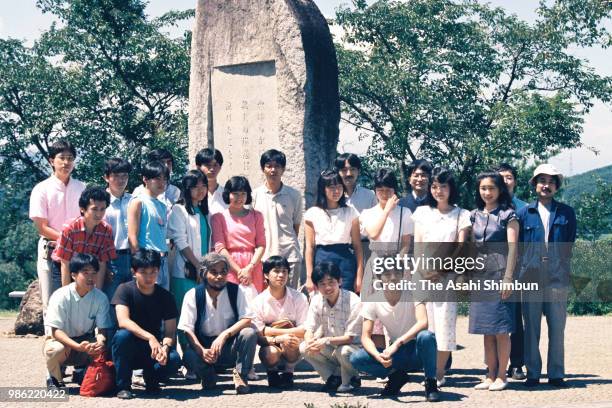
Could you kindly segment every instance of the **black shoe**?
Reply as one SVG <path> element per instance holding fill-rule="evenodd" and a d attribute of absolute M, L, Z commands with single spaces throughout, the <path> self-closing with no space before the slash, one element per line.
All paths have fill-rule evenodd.
<path fill-rule="evenodd" d="M 361 379 L 358 377 L 352 377 L 350 380 L 350 385 L 355 389 L 357 389 L 361 387 L 362 383 L 361 384 Z"/>
<path fill-rule="evenodd" d="M 401 389 L 409 380 L 408 374 L 403 371 L 396 371 L 388 376 L 388 380 L 384 388 L 381 393 L 381 396 L 386 397 L 393 397 L 398 395 Z"/>
<path fill-rule="evenodd" d="M 513 380 L 522 381 L 526 379 L 526 376 L 522 369 L 522 367 L 510 367 L 507 373 L 508 377 L 512 378 Z"/>
<path fill-rule="evenodd" d="M 216 381 L 216 377 L 215 379 L 205 379 L 201 380 L 201 386 L 203 391 L 211 390 L 216 389 L 217 385 Z"/>
<path fill-rule="evenodd" d="M 326 392 L 336 392 L 336 391 L 340 385 L 341 385 L 342 381 L 340 376 L 337 376 L 331 375 L 327 380 L 324 386 L 323 387 L 323 391 Z"/>
<path fill-rule="evenodd" d="M 527 380 L 522 384 L 527 387 L 532 388 L 540 385 L 540 379 L 538 378 L 527 378 Z"/>
<path fill-rule="evenodd" d="M 429 378 L 425 380 L 425 390 L 426 400 L 429 402 L 435 402 L 439 401 L 440 396 L 439 395 L 439 391 L 437 385 L 437 379 L 435 378 Z"/>
<path fill-rule="evenodd" d="M 161 392 L 161 388 L 159 384 L 157 383 L 154 383 L 150 384 L 146 384 L 145 388 L 145 392 L 148 394 L 157 394 Z"/>
<path fill-rule="evenodd" d="M 134 394 L 132 393 L 131 389 L 122 389 L 124 390 L 120 390 L 116 395 L 117 398 L 122 399 L 130 399 L 134 398 Z"/>
<path fill-rule="evenodd" d="M 560 388 L 568 388 L 569 386 L 565 381 L 563 378 L 557 378 L 555 379 L 549 379 L 548 382 L 549 385 Z"/>
<path fill-rule="evenodd" d="M 65 383 L 63 381 L 59 381 L 54 378 L 55 377 L 49 377 L 51 378 L 47 378 L 46 383 L 47 389 L 50 390 L 56 390 L 65 387 Z"/>
<path fill-rule="evenodd" d="M 284 388 L 292 388 L 294 385 L 294 373 L 292 372 L 284 372 L 280 374 L 281 386 Z"/>
<path fill-rule="evenodd" d="M 282 381 L 278 371 L 267 371 L 267 375 L 268 383 L 270 387 L 279 388 L 282 386 Z"/>

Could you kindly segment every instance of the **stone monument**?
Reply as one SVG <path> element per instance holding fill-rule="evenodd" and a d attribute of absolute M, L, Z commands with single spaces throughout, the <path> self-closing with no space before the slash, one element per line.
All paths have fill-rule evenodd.
<path fill-rule="evenodd" d="M 260 154 L 271 147 L 286 153 L 288 163 L 284 178 L 286 183 L 304 192 L 307 207 L 313 204 L 316 194 L 316 182 L 320 171 L 330 166 L 336 154 L 340 118 L 337 58 L 327 22 L 312 0 L 198 0 L 196 8 L 196 21 L 192 39 L 191 71 L 189 95 L 189 156 L 192 163 L 198 150 L 204 147 L 213 146 L 221 151 L 225 159 L 220 178 L 221 183 L 234 175 L 247 175 L 254 189 L 263 182 L 259 162 Z"/>

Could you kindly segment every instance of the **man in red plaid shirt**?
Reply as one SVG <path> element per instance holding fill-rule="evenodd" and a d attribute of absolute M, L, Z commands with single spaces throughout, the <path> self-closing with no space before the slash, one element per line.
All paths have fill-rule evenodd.
<path fill-rule="evenodd" d="M 112 227 L 103 220 L 106 209 L 110 203 L 110 195 L 101 187 L 89 187 L 83 191 L 79 199 L 79 206 L 82 215 L 67 225 L 62 232 L 52 255 L 53 260 L 61 263 L 61 271 L 53 270 L 55 274 L 61 274 L 62 287 L 67 285 L 72 281 L 69 269 L 69 261 L 75 253 L 83 253 L 90 254 L 96 257 L 100 265 L 99 271 L 96 278 L 96 287 L 101 289 L 104 283 L 107 267 L 107 262 L 116 258 Z"/>

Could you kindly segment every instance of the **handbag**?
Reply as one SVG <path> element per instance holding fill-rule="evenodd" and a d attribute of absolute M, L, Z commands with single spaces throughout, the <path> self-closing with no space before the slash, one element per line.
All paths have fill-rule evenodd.
<path fill-rule="evenodd" d="M 107 360 L 103 353 L 94 360 L 88 367 L 80 388 L 80 395 L 86 397 L 95 397 L 109 393 L 114 390 L 115 384 L 115 371 L 113 361 Z"/>

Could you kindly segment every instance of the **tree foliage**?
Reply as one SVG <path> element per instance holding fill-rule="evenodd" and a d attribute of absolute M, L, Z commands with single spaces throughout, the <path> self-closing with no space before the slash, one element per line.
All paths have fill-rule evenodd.
<path fill-rule="evenodd" d="M 0 132 L 2 166 L 18 172 L 32 173 L 38 181 L 48 174 L 48 146 L 59 137 L 69 138 L 77 147 L 80 160 L 75 175 L 86 181 L 100 183 L 102 163 L 107 157 L 120 156 L 128 159 L 138 166 L 147 149 L 164 146 L 175 153 L 179 171 L 185 163 L 186 129 L 186 103 L 188 91 L 190 33 L 178 38 L 170 38 L 161 30 L 194 12 L 172 12 L 154 20 L 148 19 L 144 12 L 145 2 L 137 0 L 70 1 L 64 0 L 40 0 L 37 4 L 45 12 L 52 14 L 58 19 L 31 48 L 16 40 L 0 40 Z"/>
<path fill-rule="evenodd" d="M 340 74 L 340 91 L 345 121 L 359 129 L 362 136 L 371 136 L 373 140 L 367 155 L 375 162 L 388 164 L 400 169 L 402 177 L 406 182 L 406 164 L 415 159 L 424 157 L 439 165 L 445 165 L 456 171 L 461 186 L 471 192 L 475 173 L 502 160 L 524 167 L 527 163 L 545 159 L 565 148 L 580 146 L 584 113 L 588 112 L 596 98 L 608 103 L 612 96 L 612 78 L 598 75 L 588 62 L 569 53 L 573 47 L 592 46 L 608 47 L 612 42 L 604 23 L 610 19 L 610 3 L 598 0 L 558 0 L 551 5 L 540 3 L 537 21 L 528 23 L 499 9 L 473 1 L 429 0 L 394 1 L 381 0 L 368 7 L 366 0 L 354 0 L 352 7 L 339 8 L 336 20 L 345 33 L 337 45 Z"/>
<path fill-rule="evenodd" d="M 175 39 L 165 32 L 168 28 L 193 15 L 194 10 L 172 11 L 156 19 L 149 18 L 145 13 L 146 2 L 138 0 L 40 0 L 36 3 L 44 12 L 53 14 L 57 21 L 30 46 L 14 39 L 0 39 L 0 211 L 3 215 L 0 219 L 0 280 L 2 284 L 0 309 L 5 305 L 7 290 L 23 289 L 36 274 L 36 233 L 27 217 L 28 199 L 32 187 L 49 174 L 48 147 L 60 137 L 71 140 L 79 152 L 74 176 L 89 183 L 101 184 L 103 161 L 114 156 L 126 158 L 138 169 L 146 152 L 154 148 L 165 147 L 175 156 L 175 177 L 180 177 L 186 167 L 187 121 L 187 104 L 190 58 L 190 31 Z M 130 188 L 138 184 L 137 169 L 131 177 Z"/>

